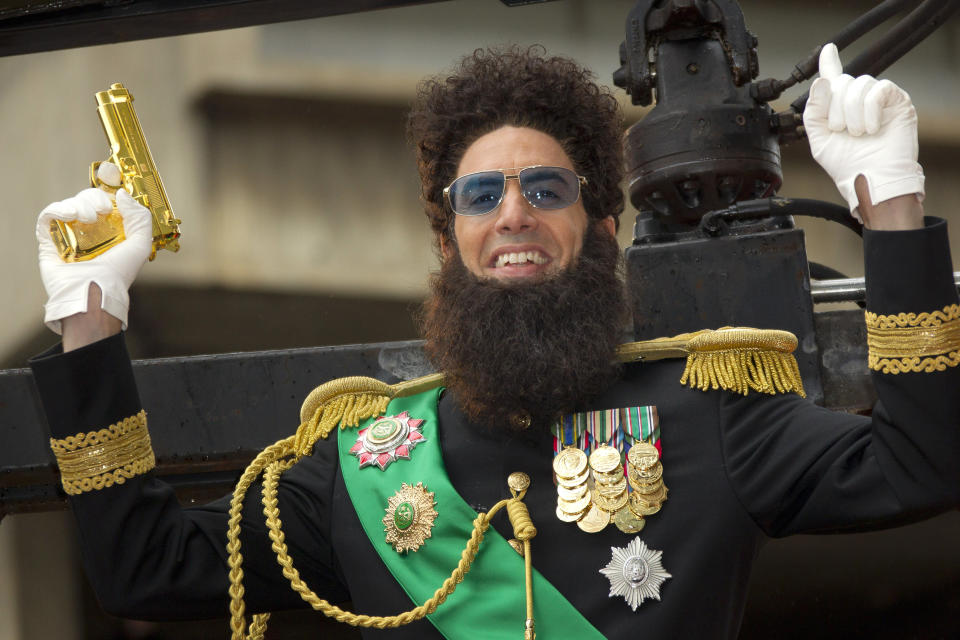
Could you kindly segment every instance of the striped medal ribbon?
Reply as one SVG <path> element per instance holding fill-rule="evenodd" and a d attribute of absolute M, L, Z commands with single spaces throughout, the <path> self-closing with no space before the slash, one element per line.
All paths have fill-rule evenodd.
<path fill-rule="evenodd" d="M 556 456 L 564 447 L 571 446 L 581 449 L 587 456 L 603 443 L 615 448 L 624 456 L 635 441 L 646 441 L 654 445 L 662 455 L 658 412 L 654 405 L 590 411 L 565 414 L 552 425 L 553 441 L 553 452 Z"/>
<path fill-rule="evenodd" d="M 662 448 L 660 436 L 659 416 L 655 405 L 622 408 L 624 415 L 621 421 L 622 432 L 630 445 L 638 441 L 645 441 L 654 445 L 662 457 Z M 624 453 L 630 449 L 628 445 Z"/>

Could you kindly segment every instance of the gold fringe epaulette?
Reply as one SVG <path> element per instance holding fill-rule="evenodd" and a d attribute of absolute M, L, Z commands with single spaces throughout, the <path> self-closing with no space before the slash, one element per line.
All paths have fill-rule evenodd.
<path fill-rule="evenodd" d="M 300 413 L 301 424 L 296 433 L 294 447 L 298 456 L 309 455 L 318 439 L 325 439 L 338 424 L 343 428 L 357 426 L 359 422 L 371 417 L 383 415 L 391 399 L 415 394 L 440 385 L 443 380 L 443 374 L 433 374 L 391 385 L 370 377 L 345 377 L 330 381 L 315 388 L 303 402 Z"/>
<path fill-rule="evenodd" d="M 794 392 L 805 398 L 801 376 L 793 353 L 797 346 L 797 339 L 791 332 L 780 330 L 764 330 L 741 327 L 724 327 L 716 330 L 705 330 L 664 338 L 624 344 L 618 348 L 617 359 L 621 362 L 686 357 L 687 361 L 680 383 L 699 390 L 722 389 L 745 395 L 751 390 L 770 394 Z"/>

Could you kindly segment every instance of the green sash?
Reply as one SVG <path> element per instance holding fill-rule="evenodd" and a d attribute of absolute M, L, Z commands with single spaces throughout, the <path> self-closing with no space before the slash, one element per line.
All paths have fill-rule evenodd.
<path fill-rule="evenodd" d="M 386 416 L 408 411 L 411 417 L 425 420 L 420 430 L 426 439 L 410 452 L 410 460 L 398 459 L 382 471 L 375 465 L 360 469 L 358 459 L 348 451 L 356 443 L 357 429 L 340 429 L 338 438 L 341 471 L 355 510 L 370 541 L 391 573 L 415 604 L 421 604 L 431 596 L 456 566 L 471 534 L 476 513 L 454 489 L 445 471 L 439 441 L 437 410 L 440 388 L 390 402 Z M 445 602 L 428 617 L 441 634 L 450 639 L 463 638 L 522 639 L 526 616 L 524 562 L 518 553 L 491 527 L 486 534 L 470 571 Z M 388 501 L 405 481 L 409 486 L 420 482 L 435 495 L 437 516 L 431 537 L 417 551 L 401 554 L 385 541 L 383 520 Z M 602 635 L 540 574 L 534 569 L 533 584 L 536 630 L 539 637 L 554 638 L 603 639 Z M 532 543 L 532 554 L 536 558 L 537 538 Z"/>

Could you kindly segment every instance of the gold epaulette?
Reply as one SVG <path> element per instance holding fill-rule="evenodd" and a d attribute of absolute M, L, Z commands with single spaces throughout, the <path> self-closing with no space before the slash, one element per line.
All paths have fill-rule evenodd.
<path fill-rule="evenodd" d="M 301 424 L 297 431 L 294 447 L 298 456 L 309 455 L 318 439 L 325 439 L 338 424 L 343 428 L 358 425 L 360 421 L 371 417 L 383 415 L 390 400 L 415 394 L 442 385 L 443 374 L 432 374 L 391 385 L 373 378 L 360 376 L 339 378 L 316 387 L 303 402 L 300 412 Z"/>
<path fill-rule="evenodd" d="M 686 357 L 687 361 L 680 383 L 699 390 L 722 389 L 746 395 L 750 390 L 771 394 L 794 392 L 805 398 L 801 376 L 793 353 L 797 346 L 797 339 L 791 332 L 780 330 L 764 330 L 741 327 L 724 327 L 716 330 L 703 330 L 671 337 L 624 344 L 617 348 L 617 359 L 621 362 L 645 361 L 673 358 Z"/>

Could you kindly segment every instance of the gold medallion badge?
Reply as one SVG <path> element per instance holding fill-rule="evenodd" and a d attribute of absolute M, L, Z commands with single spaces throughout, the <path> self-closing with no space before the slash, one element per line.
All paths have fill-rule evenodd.
<path fill-rule="evenodd" d="M 382 521 L 385 527 L 387 543 L 393 545 L 397 552 L 416 551 L 430 537 L 434 522 L 438 514 L 435 508 L 434 493 L 427 490 L 419 481 L 415 487 L 403 483 L 400 490 L 389 498 L 385 516 Z"/>

